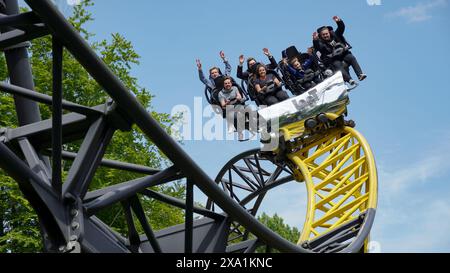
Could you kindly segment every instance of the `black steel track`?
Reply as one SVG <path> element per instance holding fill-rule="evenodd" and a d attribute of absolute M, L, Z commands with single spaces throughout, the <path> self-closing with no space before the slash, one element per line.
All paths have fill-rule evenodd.
<path fill-rule="evenodd" d="M 39 216 L 46 251 L 55 252 L 225 252 L 230 217 L 258 238 L 258 242 L 263 242 L 283 252 L 310 252 L 305 249 L 287 241 L 257 221 L 251 212 L 247 211 L 218 186 L 166 132 L 137 100 L 134 96 L 97 55 L 57 9 L 50 0 L 25 0 L 31 10 L 28 14 L 19 15 L 17 0 L 5 0 L 5 7 L 0 7 L 0 26 L 2 31 L 0 47 L 5 53 L 10 78 L 10 82 L 0 84 L 0 90 L 14 95 L 19 128 L 1 128 L 0 133 L 0 167 L 18 182 L 22 191 Z M 165 170 L 153 170 L 145 166 L 138 166 L 125 162 L 117 162 L 104 159 L 104 153 L 116 130 L 130 130 L 132 124 L 137 125 L 148 138 L 169 158 L 173 165 Z M 111 101 L 102 106 L 89 107 L 62 100 L 61 73 L 63 48 L 67 49 L 111 97 Z M 33 77 L 27 51 L 28 41 L 50 34 L 53 40 L 53 96 L 46 96 L 34 92 Z M 181 207 L 186 211 L 186 224 L 155 232 L 146 220 L 138 196 L 150 195 L 163 202 Z M 148 174 L 149 176 L 91 193 L 87 190 L 99 166 L 105 166 Z M 120 236 L 94 215 L 101 209 L 107 209 L 114 204 L 121 204 L 129 227 L 128 237 Z M 169 183 L 181 179 L 187 183 L 187 200 L 173 200 L 147 191 L 149 186 Z M 225 214 L 208 213 L 193 205 L 193 187 L 198 188 L 224 210 Z M 38 103 L 51 104 L 54 117 L 51 121 L 41 121 Z M 62 151 L 62 143 L 80 139 L 82 143 L 77 154 Z M 65 158 L 73 159 L 67 179 L 61 182 L 61 161 Z M 247 185 L 254 190 L 260 188 L 263 182 L 263 173 L 258 173 L 259 181 Z M 137 236 L 134 216 L 141 225 L 146 234 Z M 254 250 L 256 243 L 240 245 L 247 251 Z M 206 216 L 201 220 L 194 220 L 193 215 L 196 211 Z M 181 249 L 177 248 L 181 238 L 185 244 Z M 62 116 L 62 109 L 74 112 Z M 47 142 L 50 135 L 53 142 Z M 50 162 L 49 154 L 54 162 Z"/>

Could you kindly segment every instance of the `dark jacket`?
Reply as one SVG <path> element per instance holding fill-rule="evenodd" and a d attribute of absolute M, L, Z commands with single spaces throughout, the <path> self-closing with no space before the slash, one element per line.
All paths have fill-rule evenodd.
<path fill-rule="evenodd" d="M 288 63 L 287 68 L 288 70 L 291 75 L 296 79 L 303 79 L 305 75 L 305 71 L 309 69 L 312 65 L 313 63 L 313 58 L 312 55 L 309 59 L 305 60 L 302 64 L 302 69 L 296 69 L 290 65 Z"/>
<path fill-rule="evenodd" d="M 252 68 L 253 68 L 254 69 L 257 67 L 258 63 L 256 63 L 250 68 L 249 68 L 245 71 L 243 71 L 243 67 L 242 65 L 238 65 L 237 72 L 237 76 L 238 78 L 243 80 L 248 81 L 251 74 L 255 74 L 256 71 L 252 71 Z M 277 68 L 277 62 L 273 56 L 272 55 L 269 59 L 270 63 L 266 65 L 266 69 L 271 70 L 273 70 Z"/>
<path fill-rule="evenodd" d="M 343 36 L 345 29 L 345 25 L 343 21 L 342 20 L 337 22 L 337 27 L 336 31 L 330 31 L 331 38 L 330 42 L 324 41 L 324 40 L 320 38 L 316 40 L 313 40 L 314 49 L 322 54 L 321 55 L 321 59 L 324 64 L 327 65 L 331 63 L 335 60 L 335 58 L 328 55 L 332 55 L 336 45 L 333 46 L 331 43 L 333 42 L 339 45 L 345 46 L 349 46 L 344 36 Z"/>

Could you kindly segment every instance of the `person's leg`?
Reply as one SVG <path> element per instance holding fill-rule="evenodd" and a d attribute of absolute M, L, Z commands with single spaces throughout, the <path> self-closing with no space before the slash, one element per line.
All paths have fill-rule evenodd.
<path fill-rule="evenodd" d="M 278 97 L 272 96 L 274 95 L 270 95 L 266 97 L 265 97 L 264 101 L 267 106 L 269 106 L 275 104 L 279 102 L 277 98 Z"/>
<path fill-rule="evenodd" d="M 257 101 L 259 105 L 263 105 L 267 104 L 265 102 L 265 95 L 264 95 L 260 93 L 258 93 L 256 99 L 257 97 Z"/>
<path fill-rule="evenodd" d="M 361 76 L 364 75 L 360 66 L 355 56 L 350 52 L 349 53 L 348 52 L 344 58 L 344 61 L 350 65 L 351 66 L 352 66 L 355 73 L 360 80 L 361 78 Z"/>
<path fill-rule="evenodd" d="M 348 72 L 345 68 L 342 61 L 340 60 L 336 60 L 334 61 L 333 62 L 334 71 L 336 71 L 334 72 L 341 71 L 345 82 L 350 82 L 348 81 L 352 80 L 350 74 Z"/>
<path fill-rule="evenodd" d="M 234 132 L 235 130 L 236 123 L 235 122 L 235 113 L 232 108 L 228 107 L 227 106 L 225 117 L 226 115 L 227 132 L 230 133 Z"/>
<path fill-rule="evenodd" d="M 308 90 L 310 89 L 316 85 L 314 82 L 315 81 L 309 81 L 311 82 L 307 82 L 303 84 L 303 87 L 306 89 L 304 90 Z"/>
<path fill-rule="evenodd" d="M 316 76 L 313 80 L 313 87 L 315 87 L 315 86 L 323 81 L 323 78 L 320 76 Z"/>
<path fill-rule="evenodd" d="M 237 112 L 234 111 L 232 116 L 233 118 L 233 124 L 236 131 L 238 127 L 238 116 Z"/>
<path fill-rule="evenodd" d="M 288 99 L 289 99 L 289 95 L 283 90 L 279 90 L 275 95 L 279 102 L 280 100 L 280 102 Z"/>
<path fill-rule="evenodd" d="M 235 109 L 235 128 L 236 128 L 238 132 L 244 130 L 246 125 L 246 113 L 245 108 L 244 106 L 239 104 L 240 105 L 236 105 L 234 109 Z"/>

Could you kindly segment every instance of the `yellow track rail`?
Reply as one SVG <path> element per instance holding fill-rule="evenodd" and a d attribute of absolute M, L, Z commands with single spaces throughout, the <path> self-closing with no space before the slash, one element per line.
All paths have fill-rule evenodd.
<path fill-rule="evenodd" d="M 342 126 L 323 131 L 319 137 L 298 141 L 288 152 L 287 157 L 291 163 L 297 181 L 305 182 L 307 189 L 308 197 L 307 214 L 298 244 L 303 244 L 325 235 L 330 232 L 346 225 L 365 214 L 368 209 L 376 210 L 377 202 L 377 173 L 374 158 L 368 143 L 362 135 L 353 128 Z M 291 140 L 300 135 L 305 130 L 302 122 L 285 126 L 280 130 L 286 140 Z M 326 114 L 330 119 L 335 120 L 344 111 L 342 110 L 335 114 Z M 368 236 L 366 236 L 364 249 L 367 249 Z"/>

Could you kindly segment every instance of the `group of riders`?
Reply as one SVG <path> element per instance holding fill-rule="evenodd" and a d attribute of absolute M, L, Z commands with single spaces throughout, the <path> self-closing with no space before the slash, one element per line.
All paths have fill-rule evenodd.
<path fill-rule="evenodd" d="M 336 72 L 341 71 L 345 82 L 352 86 L 356 86 L 356 81 L 351 77 L 349 69 L 351 66 L 360 82 L 366 78 L 354 55 L 350 51 L 351 47 L 344 36 L 345 24 L 341 18 L 334 15 L 333 19 L 337 25 L 337 30 L 330 26 L 319 27 L 313 34 L 313 45 L 304 53 L 299 52 L 294 45 L 282 51 L 282 60 L 278 63 L 268 49 L 264 47 L 263 52 L 269 59 L 269 65 L 259 62 L 253 58 L 246 58 L 247 68 L 245 72 L 243 66 L 245 59 L 243 55 L 239 56 L 239 63 L 236 77 L 242 80 L 240 87 L 231 76 L 231 67 L 222 50 L 219 54 L 225 65 L 225 74 L 217 67 L 212 67 L 209 71 L 209 78 L 205 77 L 200 60 L 196 60 L 200 79 L 206 86 L 205 93 L 210 104 L 221 106 L 225 117 L 225 109 L 243 106 L 248 97 L 259 106 L 264 105 L 269 106 L 288 99 L 290 95 L 282 88 L 283 84 L 293 95 L 300 95 Z M 237 124 L 235 116 L 233 124 Z"/>

